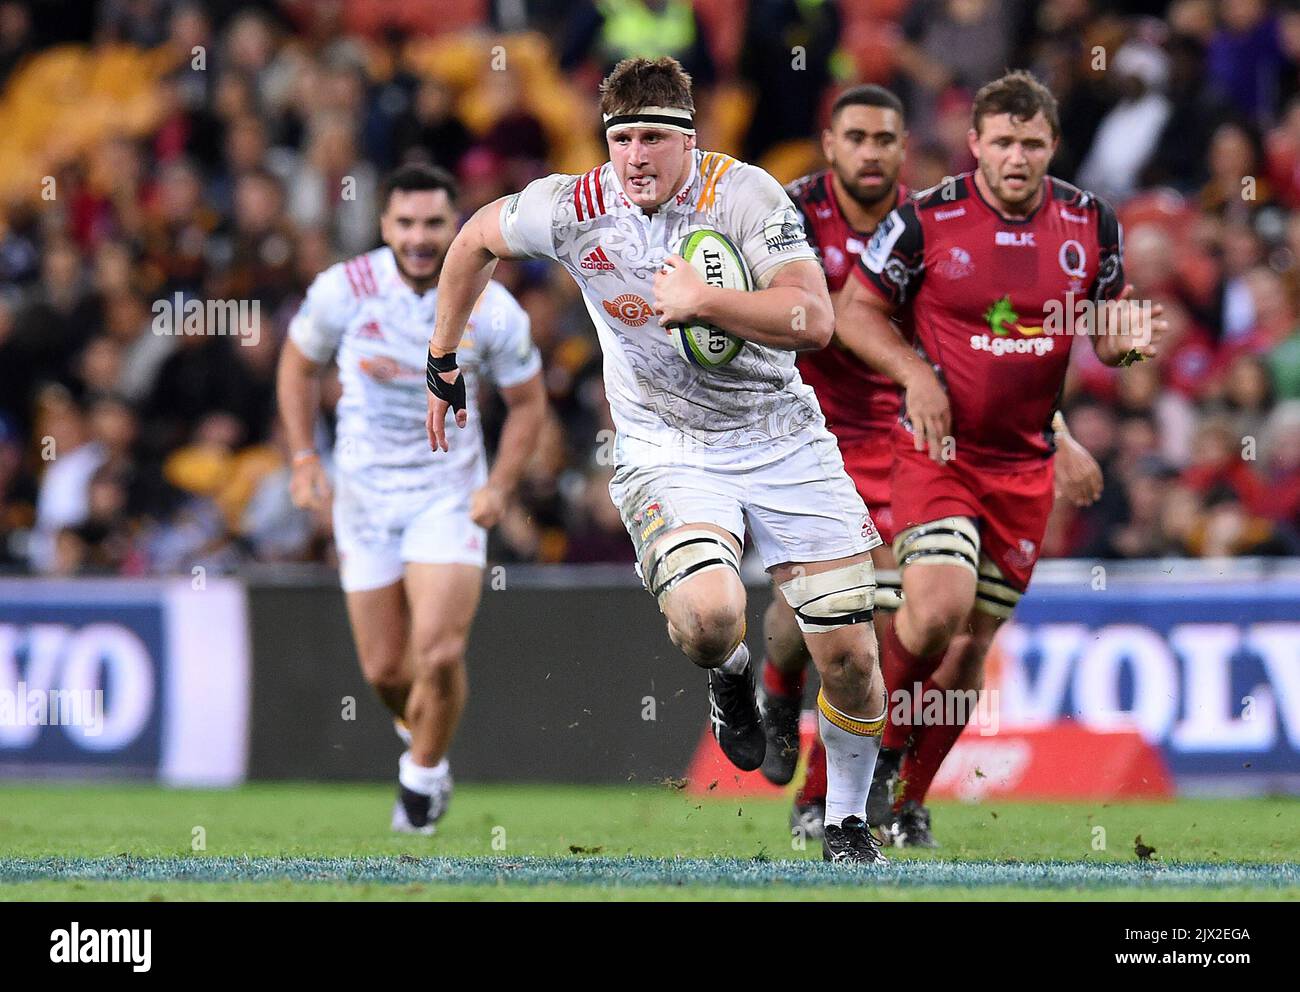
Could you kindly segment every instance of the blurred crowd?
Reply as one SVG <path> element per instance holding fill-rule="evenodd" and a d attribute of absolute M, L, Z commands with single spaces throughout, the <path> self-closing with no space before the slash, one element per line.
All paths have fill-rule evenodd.
<path fill-rule="evenodd" d="M 820 165 L 816 138 L 836 88 L 868 79 L 895 87 L 909 108 L 908 185 L 920 189 L 971 166 L 965 139 L 973 90 L 1009 66 L 1033 68 L 1059 95 L 1064 136 L 1053 173 L 1109 197 L 1125 225 L 1126 264 L 1137 298 L 1162 303 L 1172 328 L 1159 360 L 1111 371 L 1080 345 L 1062 403 L 1074 434 L 1101 462 L 1107 486 L 1100 502 L 1083 510 L 1058 503 L 1044 551 L 1053 556 L 1120 557 L 1300 554 L 1300 5 L 1247 0 L 1105 3 L 1094 0 L 730 0 L 693 6 L 686 0 L 439 0 L 435 3 L 191 0 L 0 0 L 0 127 L 13 137 L 0 175 L 0 570 L 61 574 L 177 574 L 202 566 L 228 572 L 250 562 L 331 561 L 330 520 L 295 510 L 288 499 L 286 453 L 275 415 L 274 370 L 287 323 L 316 273 L 378 243 L 376 190 L 386 170 L 412 159 L 444 165 L 461 179 L 465 214 L 542 174 L 587 169 L 603 155 L 593 94 L 603 71 L 626 54 L 676 54 L 696 77 L 701 145 L 743 155 L 787 181 Z M 571 280 L 547 263 L 507 263 L 496 272 L 529 312 L 553 410 L 515 501 L 492 539 L 491 558 L 500 562 L 631 561 L 631 546 L 606 492 L 611 431 L 595 334 Z M 157 314 L 174 300 L 256 301 L 257 335 L 165 333 Z M 320 442 L 327 447 L 337 380 L 327 379 Z M 484 419 L 491 440 L 503 413 L 489 394 Z"/>

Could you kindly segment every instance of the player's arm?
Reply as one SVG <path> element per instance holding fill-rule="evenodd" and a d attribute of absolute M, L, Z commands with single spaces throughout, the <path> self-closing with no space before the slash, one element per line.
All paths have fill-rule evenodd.
<path fill-rule="evenodd" d="M 723 232 L 733 239 L 750 272 L 756 290 L 748 292 L 711 287 L 678 255 L 665 260 L 666 270 L 656 276 L 654 306 L 664 323 L 709 323 L 756 344 L 787 350 L 817 350 L 829 343 L 833 330 L 833 309 L 820 264 L 807 241 L 800 214 L 781 185 L 766 171 L 743 163 L 730 168 L 718 188 L 718 221 Z"/>
<path fill-rule="evenodd" d="M 1160 339 L 1167 327 L 1167 321 L 1163 316 L 1163 304 L 1132 299 L 1133 284 L 1125 284 L 1122 292 L 1114 299 L 1098 301 L 1098 331 L 1091 337 L 1095 353 L 1102 363 L 1109 366 L 1124 366 L 1158 355 Z"/>
<path fill-rule="evenodd" d="M 540 371 L 523 383 L 498 389 L 507 409 L 498 444 L 495 458 L 486 484 L 472 495 L 470 514 L 475 523 L 486 528 L 496 525 L 504 513 L 509 496 L 517 486 L 525 466 L 536 449 L 546 411 L 546 396 Z"/>
<path fill-rule="evenodd" d="M 927 451 L 935 461 L 944 461 L 945 443 L 951 432 L 951 411 L 947 393 L 934 369 L 903 339 L 890 317 L 912 301 L 921 290 L 925 274 L 924 230 L 913 203 L 904 202 L 881 221 L 841 293 L 836 308 L 836 333 L 847 348 L 865 364 L 889 377 L 904 389 L 907 415 L 913 430 L 915 451 Z"/>
<path fill-rule="evenodd" d="M 555 199 L 563 185 L 564 177 L 550 176 L 535 181 L 520 192 L 485 205 L 461 228 L 449 249 L 440 277 L 437 314 L 430 344 L 427 377 L 429 392 L 426 426 L 432 450 L 448 450 L 445 431 L 445 412 L 454 408 L 458 428 L 466 425 L 464 381 L 455 363 L 455 354 L 474 306 L 487 285 L 499 259 L 554 257 L 553 227 Z"/>
<path fill-rule="evenodd" d="M 329 498 L 329 486 L 319 455 L 313 444 L 314 425 L 320 401 L 319 379 L 324 366 L 307 357 L 291 339 L 285 341 L 281 351 L 277 372 L 277 403 L 291 453 L 292 469 L 290 492 L 294 505 L 300 508 L 321 509 Z"/>
<path fill-rule="evenodd" d="M 429 349 L 426 378 L 429 391 L 426 423 L 431 449 L 447 451 L 445 417 L 448 409 L 454 409 L 457 426 L 463 428 L 467 421 L 464 380 L 456 363 L 456 353 L 475 303 L 486 287 L 499 259 L 511 256 L 500 231 L 500 214 L 506 199 L 499 199 L 480 208 L 460 230 L 448 250 L 439 279 L 437 312 Z"/>
<path fill-rule="evenodd" d="M 1089 506 L 1101 497 L 1103 485 L 1103 475 L 1099 465 L 1088 450 L 1072 437 L 1062 412 L 1058 410 L 1054 415 L 1052 422 L 1056 445 L 1056 461 L 1054 474 L 1056 495 L 1067 500 L 1077 507 Z"/>
<path fill-rule="evenodd" d="M 862 362 L 887 376 L 905 390 L 907 414 L 914 428 L 914 444 L 917 451 L 928 450 L 933 459 L 942 461 L 942 446 L 951 429 L 951 414 L 947 394 L 931 366 L 903 338 L 891 317 L 895 307 L 891 302 L 869 287 L 859 275 L 848 279 L 837 300 L 836 313 L 836 334 L 842 344 Z"/>
<path fill-rule="evenodd" d="M 277 368 L 277 406 L 284 426 L 292 461 L 291 498 L 299 508 L 323 509 L 329 499 L 329 484 L 319 455 L 314 448 L 314 428 L 320 404 L 320 377 L 337 348 L 352 310 L 354 298 L 344 287 L 344 279 L 336 266 L 322 273 L 312 282 L 299 309 L 290 323 Z"/>
<path fill-rule="evenodd" d="M 1089 293 L 1097 314 L 1092 342 L 1097 358 L 1108 366 L 1126 365 L 1157 355 L 1160 338 L 1167 326 L 1162 304 L 1132 300 L 1133 286 L 1125 281 L 1122 250 L 1122 229 L 1112 208 L 1103 200 L 1097 198 L 1095 206 L 1098 216 L 1099 268 Z"/>
<path fill-rule="evenodd" d="M 475 320 L 481 331 L 476 334 L 480 357 L 506 406 L 506 415 L 498 441 L 495 458 L 486 483 L 471 498 L 471 517 L 482 527 L 493 527 L 503 516 L 509 496 L 516 487 L 525 466 L 535 450 L 546 414 L 547 401 L 543 383 L 541 355 L 532 341 L 528 313 L 502 288 L 497 286 L 483 298 Z"/>
<path fill-rule="evenodd" d="M 665 324 L 704 322 L 721 328 L 741 338 L 766 346 L 787 350 L 817 350 L 829 343 L 834 324 L 833 310 L 821 265 L 811 260 L 793 260 L 776 270 L 766 288 L 748 292 L 711 286 L 680 256 L 672 255 L 665 259 L 665 269 L 655 277 L 655 311 Z"/>

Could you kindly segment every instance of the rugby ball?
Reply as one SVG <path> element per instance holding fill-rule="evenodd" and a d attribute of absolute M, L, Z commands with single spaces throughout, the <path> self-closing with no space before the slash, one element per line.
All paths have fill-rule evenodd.
<path fill-rule="evenodd" d="M 677 252 L 711 285 L 723 288 L 750 291 L 752 286 L 749 272 L 742 256 L 730 240 L 717 231 L 701 229 L 690 232 L 682 241 Z M 716 368 L 730 363 L 743 348 L 744 341 L 711 324 L 699 323 L 690 325 L 669 325 L 667 329 L 675 349 L 691 364 L 706 368 Z"/>

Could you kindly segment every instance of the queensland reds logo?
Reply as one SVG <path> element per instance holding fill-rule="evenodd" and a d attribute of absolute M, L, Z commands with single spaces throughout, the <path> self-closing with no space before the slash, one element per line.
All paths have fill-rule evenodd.
<path fill-rule="evenodd" d="M 1036 543 L 1026 539 L 1019 539 L 1016 547 L 1008 550 L 1004 555 L 1004 560 L 1010 565 L 1015 568 L 1023 569 L 1032 567 L 1036 559 Z"/>
<path fill-rule="evenodd" d="M 651 307 L 642 297 L 634 294 L 622 294 L 612 302 L 607 300 L 602 301 L 602 306 L 609 315 L 616 318 L 633 327 L 639 327 L 645 324 L 653 314 Z"/>
<path fill-rule="evenodd" d="M 1078 240 L 1070 239 L 1062 242 L 1058 255 L 1058 261 L 1064 273 L 1077 279 L 1085 276 L 1087 256 L 1083 246 Z"/>

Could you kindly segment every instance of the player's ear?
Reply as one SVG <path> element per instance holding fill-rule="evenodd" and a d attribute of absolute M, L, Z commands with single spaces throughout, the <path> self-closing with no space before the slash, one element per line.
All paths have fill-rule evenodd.
<path fill-rule="evenodd" d="M 968 149 L 972 157 L 978 158 L 979 142 L 979 132 L 974 128 L 968 129 Z"/>
<path fill-rule="evenodd" d="M 833 133 L 828 127 L 821 132 L 821 144 L 824 157 L 828 164 L 833 160 Z"/>
<path fill-rule="evenodd" d="M 690 151 L 694 150 L 696 146 L 696 134 L 685 134 L 685 150 Z"/>

